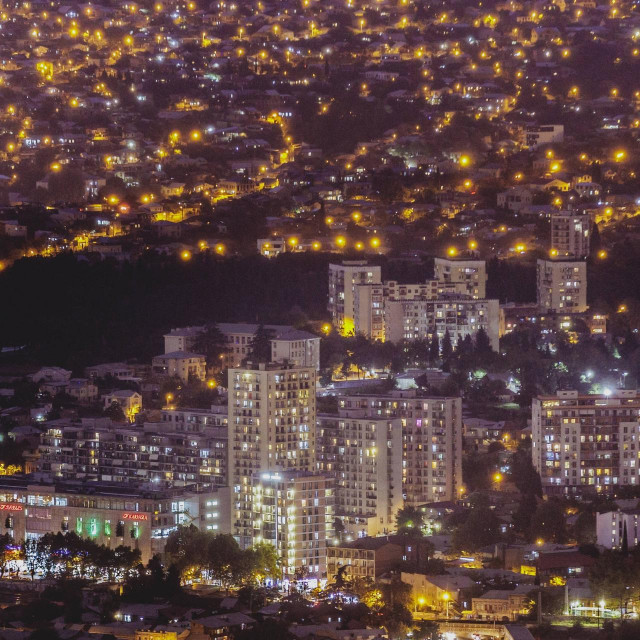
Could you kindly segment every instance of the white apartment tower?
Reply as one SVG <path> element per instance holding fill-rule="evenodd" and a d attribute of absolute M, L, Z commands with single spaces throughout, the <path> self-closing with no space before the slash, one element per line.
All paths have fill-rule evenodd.
<path fill-rule="evenodd" d="M 403 505 L 402 486 L 403 461 L 402 450 L 402 425 L 400 419 L 349 416 L 344 410 L 341 415 L 318 415 L 317 448 L 319 470 L 334 477 L 336 482 L 336 514 L 341 520 L 346 530 L 354 536 L 375 536 L 388 534 L 396 530 L 395 515 Z"/>
<path fill-rule="evenodd" d="M 341 264 L 329 264 L 329 298 L 328 309 L 331 314 L 333 323 L 343 335 L 350 335 L 356 331 L 354 318 L 355 314 L 354 308 L 355 286 L 362 285 L 381 284 L 381 267 L 370 265 L 365 261 L 346 261 Z"/>
<path fill-rule="evenodd" d="M 588 310 L 587 299 L 587 263 L 583 261 L 537 259 L 537 303 L 541 310 L 565 313 L 581 313 Z"/>
<path fill-rule="evenodd" d="M 434 265 L 434 277 L 437 283 L 441 285 L 454 285 L 459 292 L 468 295 L 475 299 L 484 299 L 486 296 L 486 283 L 487 279 L 486 270 L 486 264 L 484 260 L 453 259 L 439 258 L 435 258 Z"/>
<path fill-rule="evenodd" d="M 253 476 L 253 542 L 264 542 L 274 545 L 282 562 L 283 579 L 293 580 L 297 575 L 313 581 L 314 586 L 318 579 L 327 578 L 326 560 L 328 543 L 334 536 L 334 478 L 318 473 L 303 471 L 269 471 Z"/>
<path fill-rule="evenodd" d="M 568 494 L 594 491 L 603 492 L 612 491 L 615 487 L 628 485 L 633 486 L 640 484 L 640 398 L 635 390 L 623 390 L 617 389 L 602 395 L 581 395 L 576 391 L 559 391 L 553 396 L 541 396 L 532 401 L 532 463 L 541 476 L 543 489 L 547 494 Z"/>
<path fill-rule="evenodd" d="M 287 366 L 272 364 L 259 364 L 229 370 L 228 387 L 229 476 L 232 489 L 232 521 L 234 534 L 243 548 L 252 545 L 254 536 L 252 499 L 254 477 L 269 471 L 310 471 L 315 469 L 315 447 L 316 401 L 315 396 L 316 374 L 315 368 Z"/>
<path fill-rule="evenodd" d="M 455 499 L 462 485 L 462 405 L 460 397 L 420 397 L 413 391 L 395 391 L 388 395 L 345 396 L 339 399 L 339 416 L 391 420 L 400 419 L 402 434 L 402 492 L 407 504 L 414 505 Z M 366 426 L 366 419 L 361 423 Z"/>
<path fill-rule="evenodd" d="M 567 211 L 559 211 L 553 213 L 551 217 L 551 249 L 558 258 L 574 258 L 583 259 L 588 257 L 590 249 L 591 218 L 589 214 Z"/>
<path fill-rule="evenodd" d="M 454 347 L 468 335 L 474 338 L 477 331 L 484 328 L 494 351 L 499 350 L 500 322 L 500 314 L 499 301 L 494 299 L 474 299 L 458 296 L 451 296 L 433 300 L 387 301 L 385 309 L 385 338 L 395 343 L 400 341 L 431 340 L 436 334 L 440 340 L 448 333 Z"/>

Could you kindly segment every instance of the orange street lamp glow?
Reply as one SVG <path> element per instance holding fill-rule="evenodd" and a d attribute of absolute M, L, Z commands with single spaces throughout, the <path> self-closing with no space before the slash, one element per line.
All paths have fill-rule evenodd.
<path fill-rule="evenodd" d="M 455 257 L 456 256 L 458 252 L 456 248 L 454 247 L 449 247 L 447 250 L 447 255 L 451 257 Z"/>
<path fill-rule="evenodd" d="M 502 481 L 502 477 L 501 473 L 495 473 L 493 477 L 494 481 L 497 483 L 501 482 Z"/>
<path fill-rule="evenodd" d="M 607 251 L 603 249 L 597 252 L 599 253 L 597 254 L 599 259 L 606 259 L 608 256 Z"/>
<path fill-rule="evenodd" d="M 187 261 L 191 259 L 192 255 L 190 251 L 186 250 L 184 250 L 183 252 L 182 250 L 181 256 L 182 260 Z"/>
<path fill-rule="evenodd" d="M 294 237 L 290 237 L 288 240 L 288 244 L 292 247 L 295 248 L 298 244 L 298 238 Z"/>
<path fill-rule="evenodd" d="M 626 151 L 622 150 L 619 150 L 615 152 L 614 158 L 616 162 L 621 162 L 625 160 L 627 156 Z"/>
<path fill-rule="evenodd" d="M 223 254 L 225 251 L 225 245 L 223 244 L 216 244 L 215 249 L 216 253 L 221 254 Z"/>
<path fill-rule="evenodd" d="M 459 163 L 461 167 L 467 167 L 471 164 L 471 160 L 470 156 L 465 154 L 465 155 L 460 156 Z"/>
<path fill-rule="evenodd" d="M 344 247 L 346 244 L 346 240 L 344 236 L 338 236 L 336 239 L 336 244 L 340 247 Z"/>
<path fill-rule="evenodd" d="M 558 250 L 554 248 L 553 248 L 549 251 L 549 255 L 552 257 L 557 257 L 558 255 Z"/>
<path fill-rule="evenodd" d="M 626 313 L 627 311 L 628 310 L 626 305 L 624 304 L 620 304 L 617 311 L 619 313 Z"/>
<path fill-rule="evenodd" d="M 358 250 L 363 250 L 364 248 L 364 244 L 361 242 L 359 241 L 355 243 L 355 248 Z"/>
<path fill-rule="evenodd" d="M 468 248 L 471 250 L 473 250 L 477 249 L 478 245 L 477 241 L 473 240 L 470 240 L 468 244 Z"/>
<path fill-rule="evenodd" d="M 371 237 L 370 243 L 371 247 L 376 248 L 378 248 L 380 245 L 381 240 L 377 237 L 373 237 L 372 239 Z"/>
<path fill-rule="evenodd" d="M 328 334 L 331 332 L 332 326 L 331 324 L 327 323 L 326 323 L 322 325 L 322 331 L 323 333 Z"/>
<path fill-rule="evenodd" d="M 211 389 L 212 389 L 216 388 L 217 384 L 215 380 L 214 379 L 210 379 L 209 381 L 208 379 L 207 386 Z"/>
<path fill-rule="evenodd" d="M 321 243 L 318 241 L 314 241 L 312 244 L 312 249 L 316 251 L 321 249 Z"/>

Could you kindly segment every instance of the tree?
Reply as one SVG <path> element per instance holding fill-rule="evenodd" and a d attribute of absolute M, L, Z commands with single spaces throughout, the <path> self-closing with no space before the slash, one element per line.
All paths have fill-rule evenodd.
<path fill-rule="evenodd" d="M 475 338 L 475 345 L 474 343 L 476 357 L 480 359 L 488 359 L 492 357 L 494 353 L 487 332 L 482 326 L 476 333 Z"/>
<path fill-rule="evenodd" d="M 212 537 L 209 541 L 206 552 L 206 566 L 212 578 L 219 581 L 224 588 L 229 588 L 231 585 L 244 579 L 246 575 L 251 573 L 251 568 L 243 561 L 242 552 L 238 544 L 232 536 L 228 534 L 221 534 Z"/>
<path fill-rule="evenodd" d="M 265 329 L 264 325 L 261 323 L 258 327 L 250 344 L 250 349 L 248 359 L 253 362 L 271 362 L 271 347 L 272 331 Z"/>
<path fill-rule="evenodd" d="M 547 500 L 541 503 L 537 508 L 531 520 L 531 534 L 533 538 L 540 538 L 547 542 L 565 543 L 567 537 L 566 524 L 564 510 L 561 504 L 555 501 Z"/>
<path fill-rule="evenodd" d="M 103 411 L 103 415 L 110 418 L 113 422 L 126 422 L 127 420 L 124 412 L 121 406 L 118 402 L 114 401 L 107 407 Z"/>
<path fill-rule="evenodd" d="M 483 547 L 496 542 L 500 540 L 499 522 L 493 510 L 486 506 L 479 505 L 471 509 L 471 510 L 465 522 L 456 528 L 454 532 L 452 541 L 455 548 L 461 551 L 466 551 L 473 552 Z"/>
<path fill-rule="evenodd" d="M 437 333 L 434 333 L 431 340 L 429 344 L 429 359 L 431 363 L 435 363 L 439 359 L 440 353 L 440 342 Z"/>
<path fill-rule="evenodd" d="M 537 501 L 535 495 L 531 493 L 524 493 L 521 497 L 517 510 L 512 514 L 512 520 L 515 531 L 523 536 L 527 540 L 531 540 L 531 520 L 533 515 L 537 508 Z"/>
<path fill-rule="evenodd" d="M 421 532 L 425 522 L 425 517 L 423 512 L 416 507 L 407 505 L 398 510 L 396 517 L 396 525 L 399 532 L 416 531 Z"/>
<path fill-rule="evenodd" d="M 197 334 L 193 348 L 194 352 L 205 356 L 208 369 L 219 364 L 220 356 L 227 352 L 227 345 L 225 337 L 216 324 L 207 324 L 202 331 Z"/>
<path fill-rule="evenodd" d="M 453 349 L 450 334 L 447 328 L 444 335 L 441 348 L 442 356 L 442 360 L 447 363 L 451 358 L 453 354 Z"/>

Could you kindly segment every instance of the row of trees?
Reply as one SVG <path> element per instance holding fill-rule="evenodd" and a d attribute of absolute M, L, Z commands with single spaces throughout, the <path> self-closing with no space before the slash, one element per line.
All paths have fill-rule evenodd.
<path fill-rule="evenodd" d="M 247 585 L 281 577 L 279 561 L 275 548 L 271 544 L 259 543 L 243 551 L 232 536 L 227 534 L 215 534 L 200 530 L 193 525 L 180 526 L 168 537 L 165 552 L 179 571 L 182 579 L 186 581 L 201 577 L 218 582 L 227 590 L 232 586 Z"/>
<path fill-rule="evenodd" d="M 26 540 L 18 550 L 11 536 L 6 535 L 0 536 L 0 578 L 7 570 L 13 560 L 22 559 L 32 578 L 41 571 L 47 577 L 55 576 L 67 578 L 122 580 L 140 564 L 141 555 L 139 550 L 122 545 L 113 549 L 99 544 L 88 538 L 83 538 L 72 532 L 67 533 L 48 533 L 37 539 Z"/>

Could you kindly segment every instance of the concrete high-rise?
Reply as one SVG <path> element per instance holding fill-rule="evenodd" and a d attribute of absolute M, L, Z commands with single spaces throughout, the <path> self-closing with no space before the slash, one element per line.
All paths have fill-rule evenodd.
<path fill-rule="evenodd" d="M 333 323 L 340 333 L 344 335 L 350 335 L 357 331 L 354 320 L 355 314 L 354 306 L 355 300 L 355 287 L 359 285 L 381 284 L 381 267 L 370 265 L 365 261 L 346 261 L 341 264 L 329 264 L 329 296 L 328 309 L 331 314 Z"/>
<path fill-rule="evenodd" d="M 551 214 L 551 247 L 552 255 L 562 258 L 576 258 L 583 259 L 588 257 L 590 249 L 591 215 L 572 211 L 558 211 Z"/>
<path fill-rule="evenodd" d="M 336 516 L 340 518 L 346 531 L 355 536 L 374 536 L 388 534 L 396 530 L 395 516 L 403 504 L 402 487 L 403 459 L 402 426 L 400 418 L 386 418 L 349 416 L 349 411 L 341 411 L 339 415 L 322 414 L 318 416 L 317 441 L 316 446 L 319 470 L 333 476 L 336 481 Z"/>
<path fill-rule="evenodd" d="M 581 313 L 588 310 L 587 299 L 587 263 L 583 261 L 537 259 L 537 303 L 540 310 L 567 313 Z"/>
<path fill-rule="evenodd" d="M 462 483 L 462 405 L 460 397 L 423 397 L 412 391 L 395 391 L 385 395 L 342 396 L 339 401 L 339 414 L 342 419 L 351 418 L 360 420 L 354 425 L 367 429 L 367 419 L 394 421 L 399 418 L 402 437 L 402 493 L 407 504 L 418 505 L 430 502 L 452 500 L 458 496 Z"/>
<path fill-rule="evenodd" d="M 287 366 L 276 364 L 250 364 L 243 368 L 230 369 L 228 381 L 228 417 L 229 475 L 232 492 L 232 523 L 234 534 L 243 548 L 254 543 L 253 485 L 255 476 L 272 471 L 315 471 L 315 459 L 316 400 L 315 396 L 316 374 L 315 368 Z"/>
<path fill-rule="evenodd" d="M 556 395 L 537 397 L 532 404 L 532 462 L 541 477 L 543 489 L 547 494 L 577 494 L 590 491 L 609 492 L 620 486 L 635 486 L 640 484 L 640 398 L 637 391 L 616 389 L 601 395 L 581 395 L 576 391 L 558 391 Z"/>

